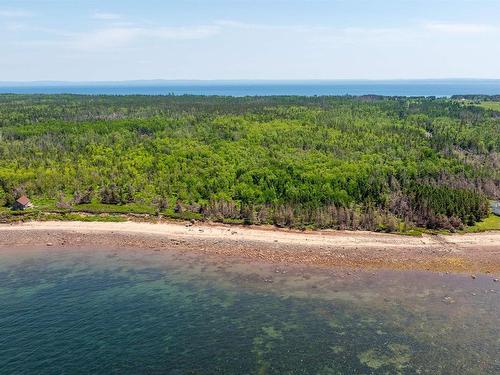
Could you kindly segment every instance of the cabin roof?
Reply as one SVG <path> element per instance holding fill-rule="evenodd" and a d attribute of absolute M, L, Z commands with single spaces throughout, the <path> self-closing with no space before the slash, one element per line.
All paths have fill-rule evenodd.
<path fill-rule="evenodd" d="M 26 195 L 22 195 L 21 197 L 16 200 L 16 202 L 24 206 L 28 205 L 30 202 L 30 201 Z"/>

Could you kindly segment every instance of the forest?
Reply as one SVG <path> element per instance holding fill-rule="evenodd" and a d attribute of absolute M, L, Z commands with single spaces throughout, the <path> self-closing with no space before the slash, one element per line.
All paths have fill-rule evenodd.
<path fill-rule="evenodd" d="M 498 112 L 455 99 L 365 96 L 319 97 L 277 96 L 271 97 L 134 96 L 16 95 L 0 94 L 0 205 L 6 213 L 17 198 L 25 194 L 39 207 L 62 212 L 132 212 L 171 217 L 193 218 L 252 224 L 273 224 L 278 226 L 395 231 L 415 227 L 455 230 L 479 221 L 489 214 L 489 199 L 500 199 L 500 117 Z"/>

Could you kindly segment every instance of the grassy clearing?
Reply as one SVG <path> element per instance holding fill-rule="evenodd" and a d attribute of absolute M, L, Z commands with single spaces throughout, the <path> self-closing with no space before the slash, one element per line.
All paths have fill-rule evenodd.
<path fill-rule="evenodd" d="M 500 102 L 488 101 L 484 101 L 479 104 L 480 107 L 487 109 L 496 111 L 500 111 Z"/>
<path fill-rule="evenodd" d="M 133 214 L 154 214 L 155 212 L 154 208 L 150 205 L 144 204 L 132 203 L 121 205 L 116 205 L 97 203 L 89 203 L 91 204 L 80 205 L 76 205 L 72 207 L 71 211 L 79 212 L 96 213 L 110 213 Z"/>
<path fill-rule="evenodd" d="M 468 227 L 466 228 L 466 232 L 470 232 L 471 233 L 487 231 L 496 230 L 500 230 L 500 217 L 492 214 L 490 216 L 485 219 L 481 222 L 476 223 L 474 226 Z"/>
<path fill-rule="evenodd" d="M 22 211 L 14 211 L 8 208 L 0 207 L 0 222 L 13 222 L 39 220 L 43 221 L 54 220 L 80 221 L 120 222 L 130 220 L 153 221 L 158 218 L 158 212 L 153 206 L 146 204 L 133 203 L 121 205 L 102 204 L 97 202 L 81 205 L 75 205 L 70 208 L 63 208 L 57 207 L 55 199 L 34 199 L 33 201 L 35 208 Z M 199 220 L 203 219 L 201 214 L 187 211 L 181 212 L 176 212 L 171 208 L 159 212 L 162 217 L 177 220 Z"/>
<path fill-rule="evenodd" d="M 44 221 L 72 221 L 95 222 L 124 222 L 128 220 L 126 216 L 110 215 L 83 215 L 76 213 L 66 213 L 62 214 L 53 213 L 49 214 L 41 215 L 40 219 Z"/>
<path fill-rule="evenodd" d="M 9 223 L 33 221 L 71 221 L 100 222 L 124 222 L 128 220 L 127 215 L 107 214 L 100 214 L 98 215 L 82 213 L 64 212 L 45 212 L 38 209 L 31 209 L 24 211 L 18 211 L 0 212 L 0 222 L 5 223 Z"/>

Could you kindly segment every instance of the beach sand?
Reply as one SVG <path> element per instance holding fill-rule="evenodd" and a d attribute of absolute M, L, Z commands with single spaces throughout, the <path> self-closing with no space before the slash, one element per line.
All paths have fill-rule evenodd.
<path fill-rule="evenodd" d="M 156 224 L 129 221 L 121 223 L 89 222 L 33 222 L 0 225 L 0 249 L 44 247 L 129 248 L 144 248 L 165 251 L 171 250 L 196 252 L 212 256 L 236 257 L 281 264 L 313 265 L 323 267 L 333 267 L 337 266 L 368 269 L 425 270 L 444 272 L 485 273 L 500 276 L 500 232 L 491 232 L 468 234 L 408 236 L 360 231 L 336 231 L 332 230 L 314 231 L 301 231 L 275 228 L 270 226 L 262 227 L 226 225 L 221 224 L 164 222 Z"/>

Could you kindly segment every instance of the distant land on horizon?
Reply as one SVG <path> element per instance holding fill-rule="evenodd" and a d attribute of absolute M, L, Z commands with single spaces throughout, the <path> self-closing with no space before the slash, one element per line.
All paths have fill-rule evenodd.
<path fill-rule="evenodd" d="M 62 86 L 89 85 L 167 85 L 171 84 L 180 85 L 180 84 L 191 85 L 207 84 L 207 85 L 230 84 L 354 84 L 365 83 L 396 84 L 400 83 L 423 84 L 480 83 L 500 83 L 500 78 L 436 78 L 416 79 L 410 78 L 408 79 L 142 79 L 94 81 L 64 80 L 46 80 L 24 81 L 0 81 L 0 87 L 27 86 L 49 86 L 58 85 Z"/>
<path fill-rule="evenodd" d="M 365 95 L 402 96 L 425 96 L 448 97 L 454 95 L 500 95 L 500 79 L 484 79 L 456 78 L 454 79 L 405 79 L 383 80 L 236 80 L 140 80 L 114 81 L 44 81 L 22 82 L 0 82 L 0 93 L 25 94 L 72 94 L 95 95 L 165 95 L 172 94 L 176 95 L 231 96 L 261 96 L 284 95 L 313 96 Z"/>

